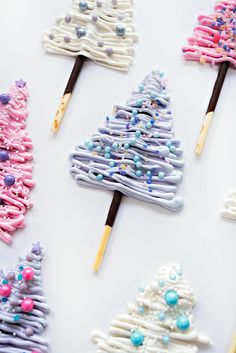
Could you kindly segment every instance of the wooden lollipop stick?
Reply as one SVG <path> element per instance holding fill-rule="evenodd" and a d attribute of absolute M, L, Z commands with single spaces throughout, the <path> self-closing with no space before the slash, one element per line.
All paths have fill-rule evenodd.
<path fill-rule="evenodd" d="M 113 225 L 121 202 L 122 196 L 123 196 L 121 192 L 115 190 L 113 198 L 108 214 L 103 235 L 100 244 L 95 261 L 93 265 L 93 271 L 98 272 L 100 268 L 108 242 L 112 228 Z"/>
<path fill-rule="evenodd" d="M 59 107 L 54 118 L 52 126 L 52 130 L 53 132 L 57 132 L 60 126 L 65 112 L 69 103 L 72 93 L 73 90 L 78 77 L 84 62 L 85 58 L 84 56 L 78 56 L 76 59 L 75 63 L 70 76 L 66 87 Z"/>
<path fill-rule="evenodd" d="M 230 353 L 236 353 L 236 333 L 235 333 L 232 338 L 229 351 L 227 352 Z"/>
<path fill-rule="evenodd" d="M 206 113 L 205 118 L 200 134 L 195 150 L 196 154 L 200 155 L 203 149 L 206 138 L 211 121 L 218 101 L 223 84 L 230 64 L 228 61 L 225 61 L 221 63 L 216 81 L 213 90 L 212 94 Z"/>

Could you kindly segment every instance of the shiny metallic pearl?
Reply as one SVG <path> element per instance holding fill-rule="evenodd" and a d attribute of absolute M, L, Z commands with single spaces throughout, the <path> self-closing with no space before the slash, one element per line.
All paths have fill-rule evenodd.
<path fill-rule="evenodd" d="M 86 32 L 85 28 L 79 27 L 77 27 L 76 30 L 77 37 L 80 38 L 86 36 Z"/>
<path fill-rule="evenodd" d="M 164 297 L 166 304 L 170 306 L 174 306 L 174 305 L 178 304 L 179 298 L 179 297 L 178 293 L 174 290 L 169 290 L 165 293 L 165 297 Z"/>
<path fill-rule="evenodd" d="M 117 24 L 115 31 L 116 31 L 116 35 L 122 37 L 124 36 L 126 31 L 125 27 L 121 24 L 119 24 L 118 26 Z"/>
<path fill-rule="evenodd" d="M 85 11 L 89 8 L 88 7 L 87 1 L 83 1 L 81 0 L 79 3 L 79 7 L 81 11 Z"/>
<path fill-rule="evenodd" d="M 130 338 L 132 344 L 137 347 L 137 346 L 141 346 L 143 344 L 144 340 L 144 335 L 138 330 L 136 330 L 132 332 Z"/>
<path fill-rule="evenodd" d="M 176 321 L 176 326 L 179 330 L 183 331 L 187 331 L 189 329 L 190 325 L 190 321 L 187 316 L 183 315 L 182 315 L 178 317 Z"/>
<path fill-rule="evenodd" d="M 15 182 L 15 177 L 12 175 L 6 175 L 4 178 L 4 182 L 6 186 L 12 186 Z"/>
<path fill-rule="evenodd" d="M 4 150 L 0 150 L 0 161 L 5 161 L 9 159 L 9 155 L 8 151 Z"/>

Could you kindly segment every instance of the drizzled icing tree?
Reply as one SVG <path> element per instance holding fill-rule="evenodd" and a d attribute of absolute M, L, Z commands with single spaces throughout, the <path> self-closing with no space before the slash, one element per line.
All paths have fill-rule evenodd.
<path fill-rule="evenodd" d="M 38 242 L 32 246 L 31 251 L 24 255 L 20 256 L 18 264 L 15 268 L 10 270 L 4 269 L 0 271 L 0 353 L 48 353 L 48 342 L 40 336 L 47 326 L 46 314 L 50 311 L 43 294 L 41 275 L 42 248 Z"/>
<path fill-rule="evenodd" d="M 179 211 L 183 205 L 183 200 L 176 195 L 177 187 L 181 180 L 183 163 L 181 159 L 182 151 L 179 140 L 174 136 L 172 114 L 169 108 L 169 97 L 166 91 L 166 84 L 162 74 L 157 71 L 152 71 L 140 85 L 138 90 L 134 92 L 125 106 L 117 105 L 114 118 L 107 117 L 105 126 L 99 128 L 97 133 L 93 135 L 91 139 L 84 144 L 77 145 L 71 156 L 71 172 L 77 182 L 83 184 L 115 191 L 114 197 L 105 228 L 105 243 L 107 243 L 108 236 L 116 215 L 122 195 L 124 195 L 153 203 L 173 211 Z"/>
<path fill-rule="evenodd" d="M 97 353 L 134 353 L 138 352 L 143 353 L 196 353 L 198 350 L 198 344 L 205 345 L 211 344 L 209 340 L 206 336 L 200 334 L 194 325 L 192 311 L 196 301 L 193 291 L 188 282 L 184 279 L 179 265 L 168 265 L 161 268 L 159 272 L 154 278 L 150 286 L 140 287 L 134 304 L 128 304 L 128 314 L 118 315 L 111 324 L 108 336 L 98 331 L 92 332 L 92 337 L 97 347 Z"/>
<path fill-rule="evenodd" d="M 217 1 L 213 14 L 207 15 L 202 15 L 198 16 L 199 24 L 195 27 L 193 36 L 188 38 L 188 44 L 183 47 L 184 59 L 189 60 L 198 61 L 202 64 L 209 63 L 213 65 L 220 64 L 217 78 L 213 90 L 205 116 L 205 118 L 195 150 L 198 155 L 202 152 L 206 137 L 221 91 L 230 63 L 234 69 L 236 66 L 236 0 L 231 0 L 229 1 Z"/>
<path fill-rule="evenodd" d="M 12 235 L 17 228 L 23 228 L 25 224 L 25 215 L 27 210 L 33 205 L 29 198 L 29 194 L 30 190 L 35 184 L 32 178 L 32 162 L 33 156 L 32 151 L 32 142 L 26 130 L 26 119 L 28 115 L 27 107 L 28 91 L 26 84 L 22 79 L 16 82 L 10 88 L 8 92 L 0 95 L 0 239 L 9 244 L 12 242 Z"/>
<path fill-rule="evenodd" d="M 137 39 L 137 34 L 135 33 L 133 21 L 133 0 L 74 0 L 72 6 L 66 15 L 57 18 L 57 23 L 51 30 L 43 34 L 43 43 L 46 51 L 50 53 L 66 55 L 77 57 L 76 61 L 62 98 L 60 106 L 55 116 L 52 128 L 55 133 L 58 130 L 65 111 L 67 107 L 75 84 L 83 64 L 85 58 L 90 59 L 97 63 L 107 67 L 122 71 L 128 71 L 133 59 L 134 51 L 134 43 Z"/>

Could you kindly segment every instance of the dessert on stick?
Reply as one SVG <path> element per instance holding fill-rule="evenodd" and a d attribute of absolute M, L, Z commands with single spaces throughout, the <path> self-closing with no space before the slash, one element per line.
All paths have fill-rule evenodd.
<path fill-rule="evenodd" d="M 169 108 L 169 97 L 166 91 L 166 83 L 160 72 L 154 71 L 147 76 L 125 105 L 115 105 L 115 117 L 106 117 L 105 126 L 99 127 L 98 132 L 93 135 L 91 139 L 84 144 L 78 144 L 70 156 L 71 164 L 71 172 L 78 183 L 114 191 L 114 197 L 108 214 L 104 232 L 95 263 L 93 267 L 95 271 L 99 270 L 105 250 L 120 203 L 123 195 L 145 201 L 153 203 L 172 211 L 180 211 L 183 205 L 182 199 L 176 195 L 177 189 L 182 177 L 181 169 L 184 163 L 181 159 L 182 151 L 179 140 L 174 136 L 172 114 Z"/>
<path fill-rule="evenodd" d="M 98 331 L 92 332 L 92 337 L 97 349 L 97 353 L 134 353 L 138 352 L 153 353 L 194 353 L 198 352 L 198 346 L 202 345 L 206 346 L 210 344 L 208 337 L 200 334 L 194 324 L 192 312 L 196 299 L 190 284 L 184 279 L 179 265 L 172 264 L 162 267 L 149 286 L 139 288 L 135 303 L 128 305 L 128 313 L 117 316 L 111 324 L 108 335 L 102 333 Z"/>
<path fill-rule="evenodd" d="M 0 94 L 0 183 L 1 187 L 0 192 L 0 239 L 9 245 L 12 241 L 12 236 L 16 229 L 25 227 L 25 215 L 27 210 L 33 205 L 29 198 L 29 193 L 31 189 L 36 184 L 32 178 L 32 161 L 33 157 L 32 150 L 32 142 L 26 130 L 26 121 L 28 114 L 27 106 L 28 92 L 26 84 L 23 80 L 19 80 L 12 85 L 7 93 Z"/>
<path fill-rule="evenodd" d="M 227 72 L 230 66 L 235 69 L 236 65 L 236 40 L 236 0 L 231 0 L 229 1 L 221 1 L 216 4 L 213 15 L 199 15 L 198 20 L 199 24 L 195 27 L 193 36 L 188 39 L 188 44 L 183 47 L 184 59 L 189 60 L 198 61 L 202 64 L 209 63 L 212 65 L 219 64 L 219 70 L 212 94 L 206 113 L 205 118 L 195 150 L 197 154 L 201 154 L 205 141 L 214 113 L 220 94 Z"/>
<path fill-rule="evenodd" d="M 76 58 L 74 66 L 65 90 L 58 110 L 53 121 L 52 130 L 55 132 L 59 129 L 62 119 L 71 97 L 72 92 L 81 69 L 86 58 L 107 67 L 122 71 L 128 71 L 133 59 L 134 51 L 134 43 L 137 39 L 137 34 L 135 33 L 133 21 L 133 0 L 74 0 L 72 6 L 66 15 L 57 18 L 57 23 L 51 30 L 43 34 L 43 42 L 46 52 L 51 53 L 71 56 Z"/>
<path fill-rule="evenodd" d="M 1 281 L 0 288 L 0 352 L 5 353 L 48 353 L 48 343 L 41 335 L 47 326 L 46 315 L 49 309 L 43 294 L 41 275 L 41 264 L 43 256 L 40 244 L 36 243 L 28 253 L 19 257 L 18 264 L 12 269 L 1 269 L 0 276 Z"/>

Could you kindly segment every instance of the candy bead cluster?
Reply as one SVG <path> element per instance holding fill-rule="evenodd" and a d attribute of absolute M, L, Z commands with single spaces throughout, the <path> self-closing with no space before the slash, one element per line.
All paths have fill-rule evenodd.
<path fill-rule="evenodd" d="M 128 70 L 131 63 L 134 52 L 134 43 L 137 39 L 137 35 L 134 31 L 134 27 L 132 19 L 132 0 L 107 0 L 99 1 L 75 0 L 70 10 L 67 15 L 57 19 L 57 24 L 53 27 L 51 31 L 43 34 L 43 41 L 46 51 L 52 53 L 69 55 L 74 56 L 83 55 L 103 65 L 124 71 Z"/>
<path fill-rule="evenodd" d="M 72 166 L 71 171 L 77 182 L 112 190 L 117 190 L 128 196 L 154 203 L 173 211 L 181 210 L 183 204 L 182 199 L 176 196 L 177 187 L 183 177 L 180 169 L 184 166 L 181 159 L 182 151 L 179 140 L 174 137 L 171 111 L 169 109 L 169 97 L 166 91 L 163 74 L 157 71 L 153 71 L 144 80 L 133 94 L 126 106 L 116 106 L 116 115 L 112 118 L 106 117 L 105 126 L 98 129 L 98 133 L 94 134 L 91 140 L 87 141 L 83 144 L 79 144 L 71 155 Z"/>
<path fill-rule="evenodd" d="M 49 309 L 43 296 L 41 280 L 41 270 L 42 252 L 39 242 L 33 246 L 31 251 L 25 255 L 21 256 L 18 264 L 14 270 L 0 270 L 0 351 L 10 353 L 44 353 L 48 352 L 48 342 L 39 336 L 44 330 L 47 325 L 45 314 L 48 313 Z"/>
<path fill-rule="evenodd" d="M 198 350 L 197 344 L 208 344 L 210 343 L 208 338 L 199 334 L 193 323 L 192 310 L 195 303 L 195 298 L 192 289 L 187 281 L 183 278 L 180 266 L 176 265 L 171 265 L 167 266 L 163 266 L 155 277 L 150 286 L 140 287 L 135 304 L 128 304 L 128 314 L 119 315 L 112 323 L 109 332 L 109 337 L 99 332 L 94 332 L 92 335 L 93 339 L 97 346 L 97 352 L 102 353 L 111 353 L 115 351 L 118 353 L 131 353 L 135 352 L 148 353 L 157 353 L 161 352 L 166 353 L 170 352 L 175 353 L 181 352 L 186 353 L 196 353 Z"/>
<path fill-rule="evenodd" d="M 216 3 L 214 14 L 209 16 L 201 15 L 198 17 L 199 23 L 195 28 L 193 37 L 188 38 L 188 45 L 183 47 L 184 57 L 187 60 L 191 60 L 200 61 L 200 63 L 204 64 L 208 62 L 212 64 L 228 61 L 236 67 L 236 54 L 235 50 L 236 46 L 236 1 L 224 1 Z"/>
<path fill-rule="evenodd" d="M 32 147 L 32 142 L 25 129 L 26 127 L 25 121 L 28 115 L 27 108 L 27 104 L 28 92 L 26 84 L 23 80 L 19 80 L 11 87 L 8 93 L 4 93 L 0 95 L 0 239 L 9 244 L 12 240 L 12 234 L 18 228 L 24 227 L 26 210 L 33 205 L 29 199 L 29 194 L 30 190 L 35 184 L 32 178 L 32 162 L 33 156 L 31 151 Z"/>

